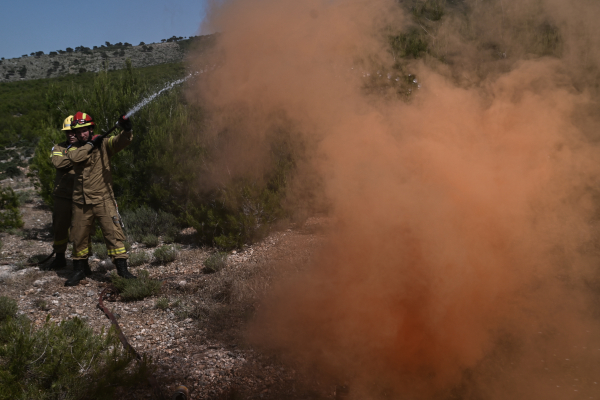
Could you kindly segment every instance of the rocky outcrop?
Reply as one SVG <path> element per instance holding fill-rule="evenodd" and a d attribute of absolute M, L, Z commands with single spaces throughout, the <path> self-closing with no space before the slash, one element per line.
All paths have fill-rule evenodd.
<path fill-rule="evenodd" d="M 130 59 L 134 67 L 142 67 L 165 63 L 178 62 L 183 60 L 184 54 L 184 46 L 175 41 L 163 43 L 154 43 L 140 46 L 100 47 L 95 49 L 81 48 L 69 51 L 53 52 L 46 54 L 39 52 L 33 55 L 17 58 L 0 60 L 0 82 L 9 82 L 33 79 L 50 78 L 85 72 L 97 72 L 106 68 L 111 70 L 124 68 L 126 59 Z"/>

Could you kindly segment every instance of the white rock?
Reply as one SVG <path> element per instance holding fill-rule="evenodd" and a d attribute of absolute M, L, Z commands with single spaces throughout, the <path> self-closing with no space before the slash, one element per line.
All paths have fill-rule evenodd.
<path fill-rule="evenodd" d="M 5 273 L 13 272 L 17 267 L 14 265 L 1 265 L 0 268 L 0 273 Z"/>
<path fill-rule="evenodd" d="M 33 282 L 33 286 L 36 287 L 42 287 L 45 283 L 46 285 L 46 281 L 44 280 L 37 280 Z"/>
<path fill-rule="evenodd" d="M 37 270 L 37 267 L 29 267 L 31 268 L 27 268 L 17 271 L 16 273 L 19 275 L 25 275 L 35 270 Z"/>
<path fill-rule="evenodd" d="M 114 264 L 109 260 L 108 259 L 100 262 L 99 265 L 100 267 L 105 269 L 106 270 L 112 269 L 115 268 Z"/>

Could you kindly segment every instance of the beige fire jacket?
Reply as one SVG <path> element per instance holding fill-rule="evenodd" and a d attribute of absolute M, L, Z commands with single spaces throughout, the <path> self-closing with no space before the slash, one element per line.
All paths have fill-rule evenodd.
<path fill-rule="evenodd" d="M 71 152 L 77 149 L 77 144 L 69 145 L 68 142 L 63 142 L 53 146 L 51 153 L 51 161 L 56 170 L 53 195 L 56 197 L 66 198 L 71 199 L 72 197 L 74 184 L 75 174 L 72 161 L 68 159 L 67 152 Z"/>
<path fill-rule="evenodd" d="M 74 163 L 75 179 L 73 194 L 73 202 L 80 204 L 98 204 L 107 199 L 114 198 L 110 165 L 110 158 L 131 143 L 133 136 L 131 131 L 124 131 L 114 136 L 104 139 L 100 147 L 95 150 L 90 142 L 73 151 L 67 151 L 67 158 Z"/>

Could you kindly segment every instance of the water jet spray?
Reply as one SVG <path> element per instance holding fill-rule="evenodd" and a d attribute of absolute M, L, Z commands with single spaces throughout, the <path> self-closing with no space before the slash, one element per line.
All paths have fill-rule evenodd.
<path fill-rule="evenodd" d="M 144 99 L 128 111 L 122 118 L 126 120 L 128 119 L 146 105 L 153 101 L 157 97 L 164 92 L 170 90 L 177 85 L 182 83 L 188 80 L 193 74 L 189 73 L 186 77 L 173 81 L 169 83 L 164 87 L 150 96 Z M 102 134 L 103 138 L 107 136 L 117 128 L 119 127 L 118 120 L 110 129 Z"/>

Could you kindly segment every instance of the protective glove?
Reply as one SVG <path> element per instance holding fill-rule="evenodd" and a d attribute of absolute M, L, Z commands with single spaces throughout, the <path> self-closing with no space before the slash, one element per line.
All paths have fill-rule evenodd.
<path fill-rule="evenodd" d="M 132 123 L 130 119 L 125 116 L 127 115 L 123 115 L 119 117 L 118 124 L 124 131 L 131 131 L 132 129 Z"/>
<path fill-rule="evenodd" d="M 95 135 L 91 141 L 89 143 L 93 144 L 93 148 L 100 148 L 101 144 L 104 139 L 104 137 L 100 135 Z"/>

